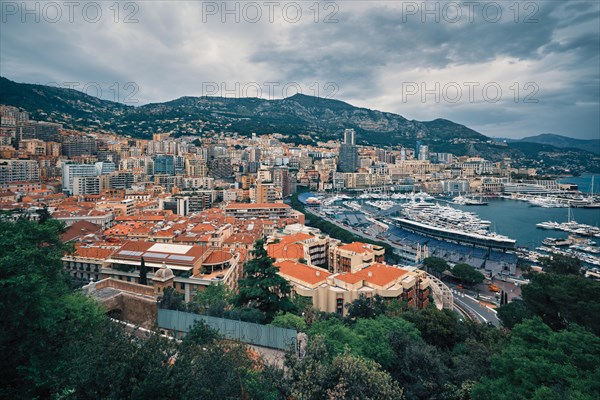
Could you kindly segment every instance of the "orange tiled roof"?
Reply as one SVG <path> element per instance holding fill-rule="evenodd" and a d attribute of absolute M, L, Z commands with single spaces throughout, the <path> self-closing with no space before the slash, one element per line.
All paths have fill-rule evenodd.
<path fill-rule="evenodd" d="M 387 265 L 377 263 L 369 266 L 353 274 L 359 276 L 367 282 L 380 286 L 385 286 L 391 284 L 399 278 L 407 273 L 407 271 L 399 268 Z M 370 272 L 371 276 L 368 276 Z"/>
<path fill-rule="evenodd" d="M 353 243 L 346 244 L 342 246 L 339 246 L 340 249 L 357 253 L 372 253 L 373 251 L 368 247 L 370 246 L 366 244 L 361 242 L 351 242 Z"/>
<path fill-rule="evenodd" d="M 354 284 L 358 282 L 363 280 L 363 277 L 350 273 L 341 273 L 337 275 L 336 274 L 335 278 L 350 284 Z"/>
<path fill-rule="evenodd" d="M 240 243 L 245 244 L 251 244 L 255 242 L 258 238 L 256 235 L 254 235 L 246 233 L 237 233 L 239 234 L 234 234 L 225 240 L 225 243 L 230 244 Z"/>
<path fill-rule="evenodd" d="M 211 252 L 202 264 L 205 265 L 209 265 L 220 264 L 228 261 L 232 259 L 232 254 L 224 251 L 216 250 L 212 250 Z"/>
<path fill-rule="evenodd" d="M 215 227 L 211 224 L 205 223 L 201 223 L 197 225 L 190 231 L 197 233 L 211 232 L 215 230 Z"/>
<path fill-rule="evenodd" d="M 274 244 L 269 244 L 267 247 L 267 251 L 269 256 L 275 259 L 299 259 L 304 257 L 304 248 L 302 245 L 294 243 L 289 244 L 283 243 L 276 243 Z"/>
<path fill-rule="evenodd" d="M 314 238 L 314 236 L 304 233 L 300 232 L 295 234 L 285 236 L 280 238 L 280 243 L 288 244 L 289 243 L 294 243 Z"/>
<path fill-rule="evenodd" d="M 273 264 L 279 268 L 280 273 L 312 285 L 315 285 L 325 281 L 330 275 L 327 271 L 289 260 L 286 260 Z"/>
<path fill-rule="evenodd" d="M 73 255 L 79 257 L 86 258 L 103 260 L 108 258 L 115 250 L 114 248 L 91 247 L 84 247 L 78 246 Z"/>

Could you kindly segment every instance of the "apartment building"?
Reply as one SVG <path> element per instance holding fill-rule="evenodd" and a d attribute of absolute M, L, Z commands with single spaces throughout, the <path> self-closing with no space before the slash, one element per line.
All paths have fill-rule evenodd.
<path fill-rule="evenodd" d="M 373 263 L 379 263 L 384 262 L 385 251 L 383 247 L 359 242 L 348 243 L 330 247 L 329 252 L 329 270 L 335 273 L 344 272 L 355 272 Z"/>
<path fill-rule="evenodd" d="M 292 285 L 292 292 L 294 296 L 302 296 L 310 300 L 315 308 L 325 312 L 336 313 L 344 317 L 347 311 L 345 306 L 361 296 L 371 297 L 378 295 L 389 301 L 394 300 L 406 301 L 409 307 L 424 308 L 429 305 L 430 281 L 425 272 L 411 267 L 400 267 L 377 263 L 369 265 L 354 272 L 332 273 L 324 269 L 295 262 L 288 260 L 275 263 L 279 270 L 279 274 Z"/>
<path fill-rule="evenodd" d="M 96 281 L 111 278 L 120 281 L 135 283 L 139 283 L 139 270 L 142 256 L 148 269 L 147 279 L 150 287 L 157 286 L 159 296 L 164 291 L 165 283 L 184 295 L 185 301 L 190 301 L 197 290 L 202 290 L 207 286 L 214 283 L 223 283 L 233 289 L 241 273 L 241 269 L 238 256 L 225 251 L 198 246 L 179 245 L 137 241 L 131 241 L 119 246 L 107 244 L 78 245 L 73 253 L 65 255 L 62 259 L 64 267 L 72 277 L 84 282 L 92 280 Z"/>
<path fill-rule="evenodd" d="M 277 238 L 272 242 L 267 245 L 267 249 L 269 256 L 273 258 L 277 261 L 290 260 L 295 260 L 303 259 L 308 265 L 317 266 L 327 266 L 329 246 L 330 238 L 323 236 L 318 236 L 300 232 L 298 233 Z"/>
<path fill-rule="evenodd" d="M 228 217 L 234 217 L 238 219 L 251 219 L 253 218 L 280 221 L 284 226 L 292 223 L 304 223 L 304 214 L 301 213 L 293 209 L 288 205 L 283 203 L 259 203 L 255 204 L 241 203 L 232 203 L 224 206 L 225 216 Z"/>

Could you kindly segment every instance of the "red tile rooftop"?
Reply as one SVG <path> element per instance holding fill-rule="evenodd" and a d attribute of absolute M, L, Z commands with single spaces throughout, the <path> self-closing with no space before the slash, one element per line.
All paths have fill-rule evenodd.
<path fill-rule="evenodd" d="M 354 284 L 358 282 L 363 280 L 363 277 L 350 273 L 341 273 L 333 277 L 335 278 L 350 284 Z"/>
<path fill-rule="evenodd" d="M 214 265 L 221 264 L 230 260 L 234 257 L 233 256 L 232 254 L 224 251 L 218 250 L 210 250 L 210 254 L 208 256 L 204 261 L 202 264 L 205 265 Z"/>
<path fill-rule="evenodd" d="M 274 244 L 269 244 L 267 247 L 268 255 L 275 259 L 299 259 L 304 257 L 304 248 L 302 245 L 294 243 L 287 244 L 283 243 L 278 243 Z"/>
<path fill-rule="evenodd" d="M 77 246 L 72 256 L 92 259 L 103 260 L 108 258 L 115 252 L 115 248 L 108 248 L 92 246 L 93 247 L 87 247 Z"/>
<path fill-rule="evenodd" d="M 355 275 L 360 277 L 366 281 L 373 284 L 380 286 L 385 286 L 391 284 L 399 278 L 407 273 L 407 271 L 396 267 L 377 263 L 372 265 L 354 273 Z"/>
<path fill-rule="evenodd" d="M 299 242 L 305 240 L 314 238 L 315 236 L 308 234 L 300 232 L 294 234 L 285 236 L 280 238 L 280 243 L 286 244 Z"/>
<path fill-rule="evenodd" d="M 357 253 L 362 253 L 366 252 L 370 253 L 374 252 L 369 248 L 369 245 L 361 242 L 354 242 L 347 244 L 337 247 L 340 249 Z"/>
<path fill-rule="evenodd" d="M 190 231 L 200 233 L 207 232 L 211 232 L 217 229 L 216 228 L 214 225 L 206 223 L 201 223 L 197 225 Z"/>
<path fill-rule="evenodd" d="M 245 244 L 251 244 L 255 242 L 258 238 L 258 235 L 254 235 L 246 233 L 237 233 L 239 234 L 234 234 L 225 240 L 225 243 L 230 244 L 240 243 Z"/>
<path fill-rule="evenodd" d="M 315 285 L 325 281 L 331 275 L 328 271 L 292 261 L 286 260 L 273 264 L 278 267 L 281 274 L 285 275 L 312 285 Z"/>
<path fill-rule="evenodd" d="M 67 242 L 76 239 L 91 233 L 101 233 L 101 227 L 97 225 L 87 221 L 77 221 L 69 227 L 67 229 L 61 236 L 61 240 L 66 243 Z"/>

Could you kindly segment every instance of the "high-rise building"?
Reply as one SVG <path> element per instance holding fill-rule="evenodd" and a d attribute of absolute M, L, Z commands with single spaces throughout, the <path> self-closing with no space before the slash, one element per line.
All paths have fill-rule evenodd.
<path fill-rule="evenodd" d="M 419 150 L 417 158 L 419 160 L 429 160 L 429 149 L 427 145 L 420 145 L 419 148 Z"/>
<path fill-rule="evenodd" d="M 168 155 L 162 154 L 156 156 L 154 160 L 154 175 L 169 175 L 171 176 L 175 175 L 175 161 L 173 155 Z"/>
<path fill-rule="evenodd" d="M 344 134 L 344 144 L 353 145 L 355 145 L 355 133 L 354 129 L 345 129 Z"/>
<path fill-rule="evenodd" d="M 219 156 L 209 161 L 208 166 L 210 176 L 217 179 L 230 179 L 233 175 L 233 171 L 231 163 L 231 159 L 227 156 Z"/>
<path fill-rule="evenodd" d="M 418 160 L 419 159 L 419 155 L 421 144 L 422 146 L 422 141 L 418 140 L 419 141 L 416 141 L 415 151 L 414 154 L 414 158 Z"/>
<path fill-rule="evenodd" d="M 406 161 L 407 159 L 406 149 L 403 146 L 400 153 L 400 157 L 401 161 Z"/>
<path fill-rule="evenodd" d="M 266 183 L 258 182 L 256 190 L 256 203 L 273 203 L 280 199 L 281 191 L 272 183 Z"/>
<path fill-rule="evenodd" d="M 340 145 L 339 156 L 338 168 L 339 172 L 356 172 L 359 166 L 358 148 L 355 144 L 355 133 L 354 129 L 345 129 L 344 134 L 344 142 Z"/>
<path fill-rule="evenodd" d="M 273 182 L 275 186 L 281 188 L 282 196 L 285 197 L 289 196 L 291 194 L 290 187 L 290 180 L 289 171 L 287 167 L 276 167 L 273 171 Z"/>
<path fill-rule="evenodd" d="M 10 182 L 38 181 L 40 178 L 40 170 L 38 160 L 0 160 L 0 184 L 6 184 Z"/>
<path fill-rule="evenodd" d="M 62 139 L 62 151 L 63 155 L 69 157 L 85 155 L 93 155 L 97 153 L 97 143 L 95 138 L 86 136 L 64 136 Z"/>
<path fill-rule="evenodd" d="M 100 194 L 100 191 L 105 188 L 105 181 L 102 176 L 91 176 L 87 177 L 79 176 L 75 176 L 73 179 L 72 191 L 71 195 L 89 195 Z"/>
<path fill-rule="evenodd" d="M 355 145 L 345 143 L 340 145 L 339 159 L 338 168 L 339 172 L 346 172 L 351 173 L 355 172 L 358 168 L 359 164 L 358 147 Z"/>
<path fill-rule="evenodd" d="M 114 163 L 106 161 L 102 161 L 100 162 L 95 163 L 95 166 L 97 170 L 97 175 L 104 175 L 109 174 L 115 171 L 116 167 Z"/>
<path fill-rule="evenodd" d="M 63 164 L 63 171 L 62 175 L 63 187 L 63 192 L 69 194 L 73 194 L 73 186 L 75 177 L 94 177 L 98 175 L 98 170 L 96 165 L 90 164 Z"/>

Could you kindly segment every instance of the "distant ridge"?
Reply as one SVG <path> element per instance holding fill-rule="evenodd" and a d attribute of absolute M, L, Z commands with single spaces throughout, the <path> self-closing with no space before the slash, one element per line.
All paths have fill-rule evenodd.
<path fill-rule="evenodd" d="M 560 148 L 575 148 L 591 152 L 600 155 L 600 139 L 593 140 L 577 139 L 551 133 L 544 133 L 534 136 L 526 137 L 520 140 L 522 142 L 545 144 Z"/>
<path fill-rule="evenodd" d="M 465 126 L 443 119 L 428 121 L 409 120 L 396 114 L 356 107 L 342 101 L 297 94 L 284 99 L 268 100 L 257 98 L 183 97 L 162 103 L 153 103 L 136 107 L 99 99 L 75 90 L 14 82 L 0 77 L 0 103 L 26 108 L 35 117 L 54 120 L 72 128 L 85 130 L 93 129 L 148 139 L 154 133 L 147 124 L 139 124 L 144 120 L 154 122 L 161 131 L 172 132 L 175 136 L 188 134 L 195 129 L 188 126 L 200 120 L 208 123 L 201 128 L 205 130 L 238 132 L 244 135 L 274 133 L 295 136 L 306 134 L 323 140 L 338 139 L 345 128 L 355 128 L 359 142 L 392 145 L 404 143 L 414 146 L 415 139 L 426 139 L 431 141 L 458 139 L 486 141 L 487 137 Z M 167 122 L 175 120 L 179 123 Z"/>

